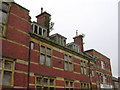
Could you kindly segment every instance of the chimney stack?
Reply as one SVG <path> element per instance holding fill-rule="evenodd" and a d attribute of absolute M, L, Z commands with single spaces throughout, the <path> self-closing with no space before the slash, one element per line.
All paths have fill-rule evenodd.
<path fill-rule="evenodd" d="M 37 21 L 37 23 L 47 29 L 47 35 L 48 37 L 50 32 L 49 29 L 50 27 L 49 26 L 51 18 L 50 19 L 51 15 L 50 14 L 44 11 L 43 13 L 43 8 L 41 8 L 41 15 L 40 13 L 37 17 L 36 15 Z"/>
<path fill-rule="evenodd" d="M 41 15 L 40 13 L 37 17 L 36 15 L 37 21 L 37 23 L 46 28 L 49 29 L 50 18 L 51 16 L 49 13 L 45 12 L 43 12 L 43 8 L 41 8 Z"/>
<path fill-rule="evenodd" d="M 76 31 L 76 36 L 72 39 L 74 39 L 74 43 L 78 45 L 80 48 L 80 50 L 78 51 L 83 52 L 84 51 L 83 42 L 83 37 L 86 35 L 82 34 L 78 35 L 78 31 Z"/>

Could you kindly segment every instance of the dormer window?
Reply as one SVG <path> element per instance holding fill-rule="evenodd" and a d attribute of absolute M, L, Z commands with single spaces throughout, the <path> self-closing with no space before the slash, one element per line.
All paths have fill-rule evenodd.
<path fill-rule="evenodd" d="M 7 23 L 7 21 L 9 10 L 9 4 L 5 2 L 2 2 L 0 8 L 0 13 L 1 17 L 0 18 L 0 36 L 3 35 L 5 36 L 5 30 L 6 32 L 5 28 Z"/>
<path fill-rule="evenodd" d="M 51 34 L 50 39 L 55 41 L 60 44 L 64 46 L 66 46 L 66 39 L 68 39 L 63 36 L 57 33 L 52 35 Z"/>
<path fill-rule="evenodd" d="M 67 47 L 73 49 L 78 52 L 80 52 L 80 48 L 79 50 L 80 46 L 79 46 L 72 42 L 73 43 L 69 43 L 68 42 Z"/>
<path fill-rule="evenodd" d="M 36 34 L 39 35 L 46 37 L 47 37 L 47 29 L 42 27 L 42 26 L 39 25 L 35 23 L 32 23 L 32 29 L 31 27 L 32 30 L 31 31 Z"/>

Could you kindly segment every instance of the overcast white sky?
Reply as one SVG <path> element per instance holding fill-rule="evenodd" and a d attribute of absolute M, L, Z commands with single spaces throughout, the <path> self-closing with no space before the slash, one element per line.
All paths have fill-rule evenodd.
<path fill-rule="evenodd" d="M 46 11 L 52 15 L 52 21 L 56 24 L 54 25 L 54 29 L 51 33 L 51 34 L 56 33 L 58 33 L 66 37 L 67 37 L 67 42 L 73 42 L 73 39 L 72 39 L 75 35 L 76 34 L 76 30 L 78 30 L 79 34 L 82 33 L 83 33 L 86 35 L 84 39 L 85 44 L 84 47 L 85 50 L 92 49 L 94 49 L 100 52 L 105 55 L 111 59 L 111 61 L 113 76 L 118 76 L 118 1 L 120 0 L 13 0 L 17 3 L 26 8 L 30 10 L 30 16 L 32 17 L 32 21 L 36 21 L 35 15 L 36 17 L 41 11 L 41 7 L 43 7 L 44 11 Z"/>

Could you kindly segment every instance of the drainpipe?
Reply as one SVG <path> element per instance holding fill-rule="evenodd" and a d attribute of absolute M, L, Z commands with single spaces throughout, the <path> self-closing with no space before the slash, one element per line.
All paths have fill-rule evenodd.
<path fill-rule="evenodd" d="M 90 85 L 90 90 L 92 90 L 92 85 L 91 74 L 90 63 L 90 59 L 88 63 L 89 65 L 89 73 Z"/>
<path fill-rule="evenodd" d="M 28 59 L 28 71 L 27 84 L 27 90 L 31 89 L 30 88 L 29 86 L 30 80 L 30 62 L 31 50 L 31 41 L 29 42 L 29 46 Z"/>

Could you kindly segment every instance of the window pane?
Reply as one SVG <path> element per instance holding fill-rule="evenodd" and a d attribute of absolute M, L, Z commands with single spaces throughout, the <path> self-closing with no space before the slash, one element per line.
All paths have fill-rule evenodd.
<path fill-rule="evenodd" d="M 2 24 L 2 11 L 0 9 L 0 17 L 1 15 L 0 20 L 0 24 Z"/>
<path fill-rule="evenodd" d="M 80 65 L 83 66 L 83 61 L 82 62 L 81 60 Z"/>
<path fill-rule="evenodd" d="M 13 62 L 5 60 L 4 67 L 6 69 L 10 69 L 11 71 L 13 64 Z"/>
<path fill-rule="evenodd" d="M 48 85 L 48 79 L 44 78 L 43 83 L 44 85 Z"/>
<path fill-rule="evenodd" d="M 84 84 L 85 89 L 86 88 L 86 84 Z"/>
<path fill-rule="evenodd" d="M 89 84 L 87 84 L 87 88 L 89 88 Z"/>
<path fill-rule="evenodd" d="M 40 51 L 44 53 L 45 53 L 45 47 L 43 46 L 41 46 Z"/>
<path fill-rule="evenodd" d="M 3 28 L 4 27 L 0 26 L 0 33 L 3 33 Z"/>
<path fill-rule="evenodd" d="M 69 82 L 67 80 L 65 83 L 66 87 L 69 87 Z"/>
<path fill-rule="evenodd" d="M 2 59 L 0 59 L 0 68 L 2 68 Z"/>
<path fill-rule="evenodd" d="M 68 58 L 69 61 L 72 61 L 72 59 L 70 55 Z"/>
<path fill-rule="evenodd" d="M 42 64 L 42 66 L 45 62 L 45 56 L 46 55 L 42 54 L 40 56 L 40 64 Z"/>
<path fill-rule="evenodd" d="M 84 66 L 86 66 L 86 62 L 84 61 L 83 65 L 84 63 Z"/>
<path fill-rule="evenodd" d="M 73 69 L 72 64 L 72 63 L 69 63 L 69 70 L 72 71 L 72 67 Z"/>
<path fill-rule="evenodd" d="M 48 56 L 46 58 L 46 64 L 47 66 L 51 66 L 51 58 L 52 57 Z"/>
<path fill-rule="evenodd" d="M 65 64 L 64 69 L 67 70 L 68 70 L 68 63 L 66 61 Z"/>
<path fill-rule="evenodd" d="M 94 78 L 94 71 L 92 71 L 92 75 Z"/>
<path fill-rule="evenodd" d="M 81 87 L 83 87 L 83 83 L 81 83 Z"/>
<path fill-rule="evenodd" d="M 68 59 L 68 56 L 66 55 L 65 54 L 64 58 L 67 62 Z"/>
<path fill-rule="evenodd" d="M 73 82 L 70 82 L 70 87 L 73 87 Z"/>
<path fill-rule="evenodd" d="M 82 66 L 81 68 L 81 73 L 83 74 L 84 73 L 83 68 Z"/>
<path fill-rule="evenodd" d="M 6 12 L 8 12 L 8 6 L 10 6 L 6 3 L 2 3 L 2 10 Z"/>
<path fill-rule="evenodd" d="M 3 80 L 3 85 L 11 85 L 12 76 L 12 72 L 5 71 L 4 73 Z"/>
<path fill-rule="evenodd" d="M 31 49 L 34 49 L 34 42 L 31 42 Z"/>
<path fill-rule="evenodd" d="M 50 79 L 50 85 L 52 85 L 53 87 L 54 83 L 54 79 Z"/>
<path fill-rule="evenodd" d="M 42 81 L 43 82 L 41 77 L 37 77 L 36 83 L 42 85 Z"/>
<path fill-rule="evenodd" d="M 43 30 L 43 36 L 48 36 L 46 34 L 46 30 L 44 28 Z"/>
<path fill-rule="evenodd" d="M 6 24 L 7 14 L 8 13 L 2 12 L 2 23 L 5 24 Z M 1 15 L 1 11 L 0 13 Z M 0 21 L 0 23 L 1 23 L 1 22 Z"/>
<path fill-rule="evenodd" d="M 43 28 L 39 27 L 39 35 L 42 35 L 42 29 Z"/>
<path fill-rule="evenodd" d="M 84 68 L 84 73 L 86 76 L 86 68 Z"/>
<path fill-rule="evenodd" d="M 37 33 L 38 29 L 37 31 L 38 27 L 37 25 L 34 25 L 34 33 L 38 34 Z"/>
<path fill-rule="evenodd" d="M 49 54 L 51 54 L 51 49 L 49 48 L 47 48 L 47 54 L 51 55 Z"/>

